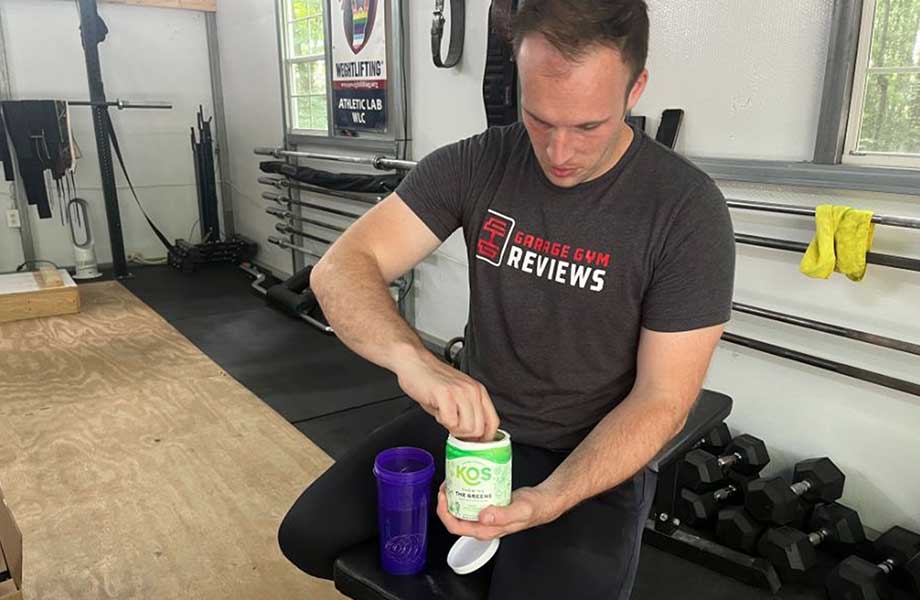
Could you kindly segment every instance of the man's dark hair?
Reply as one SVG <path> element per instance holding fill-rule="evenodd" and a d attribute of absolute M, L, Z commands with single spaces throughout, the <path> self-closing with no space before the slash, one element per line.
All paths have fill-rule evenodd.
<path fill-rule="evenodd" d="M 566 58 L 573 61 L 581 59 L 592 46 L 600 45 L 618 49 L 625 63 L 632 68 L 631 86 L 645 67 L 648 50 L 649 27 L 648 10 L 645 0 L 523 0 L 522 6 L 515 15 L 512 22 L 511 33 L 516 54 L 525 36 L 539 32 Z"/>

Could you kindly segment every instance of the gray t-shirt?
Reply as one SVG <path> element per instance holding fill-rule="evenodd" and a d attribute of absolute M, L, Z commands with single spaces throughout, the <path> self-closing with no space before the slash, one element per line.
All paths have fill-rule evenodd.
<path fill-rule="evenodd" d="M 465 347 L 468 373 L 487 387 L 503 424 L 516 442 L 557 450 L 573 449 L 605 415 L 627 396 L 634 384 L 640 327 L 665 332 L 685 331 L 723 323 L 730 319 L 735 254 L 731 220 L 724 198 L 712 180 L 691 163 L 636 130 L 634 140 L 618 164 L 602 176 L 569 189 L 552 185 L 539 166 L 523 125 L 494 128 L 431 153 L 404 180 L 396 192 L 441 241 L 462 226 L 468 250 L 470 301 Z"/>

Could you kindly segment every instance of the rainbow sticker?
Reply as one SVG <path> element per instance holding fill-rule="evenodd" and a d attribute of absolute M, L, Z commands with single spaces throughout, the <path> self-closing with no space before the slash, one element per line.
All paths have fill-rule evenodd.
<path fill-rule="evenodd" d="M 351 0 L 353 33 L 351 42 L 353 50 L 357 53 L 364 46 L 369 16 L 369 11 L 368 0 Z"/>

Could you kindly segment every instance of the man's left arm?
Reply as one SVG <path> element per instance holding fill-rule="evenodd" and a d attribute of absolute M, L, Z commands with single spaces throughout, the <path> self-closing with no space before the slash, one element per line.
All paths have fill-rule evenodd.
<path fill-rule="evenodd" d="M 468 535 L 484 539 L 499 537 L 552 521 L 583 501 L 617 486 L 643 468 L 683 426 L 689 412 L 699 393 L 712 355 L 723 330 L 722 324 L 684 332 L 661 332 L 642 328 L 639 341 L 636 381 L 628 396 L 604 418 L 555 471 L 537 487 L 515 489 L 510 506 L 487 508 L 481 512 L 479 522 L 465 522 L 453 518 L 446 510 L 446 499 L 440 493 L 438 511 L 448 530 L 457 535 Z"/>
<path fill-rule="evenodd" d="M 712 355 L 723 330 L 722 325 L 685 332 L 658 332 L 646 329 L 641 331 L 637 361 L 637 376 L 635 384 L 627 398 L 604 418 L 566 460 L 544 483 L 545 489 L 558 499 L 555 509 L 557 515 L 570 509 L 582 501 L 612 488 L 629 478 L 651 461 L 658 453 L 684 426 L 689 412 L 698 396 Z"/>

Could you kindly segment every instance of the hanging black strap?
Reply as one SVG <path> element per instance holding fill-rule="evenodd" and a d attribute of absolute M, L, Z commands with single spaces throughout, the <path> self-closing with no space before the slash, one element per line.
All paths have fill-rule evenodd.
<path fill-rule="evenodd" d="M 435 0 L 435 7 L 431 30 L 431 49 L 433 61 L 437 68 L 452 68 L 457 64 L 462 56 L 465 32 L 465 0 L 450 0 L 450 14 L 451 32 L 447 57 L 442 62 L 441 49 L 445 20 L 443 15 L 444 7 L 444 0 Z"/>
<path fill-rule="evenodd" d="M 15 179 L 11 153 L 10 153 L 5 124 L 1 108 L 0 111 L 0 160 L 3 164 L 4 177 L 7 182 L 12 181 Z"/>
<path fill-rule="evenodd" d="M 493 0 L 490 7 L 491 28 L 498 36 L 502 42 L 510 46 L 512 35 L 512 21 L 518 8 L 519 0 Z"/>
<path fill-rule="evenodd" d="M 511 20 L 517 9 L 518 0 L 492 0 L 489 16 L 486 62 L 483 78 L 483 100 L 488 126 L 510 125 L 518 120 L 517 93 L 517 73 L 511 41 Z"/>
<path fill-rule="evenodd" d="M 133 196 L 141 212 L 156 235 L 168 251 L 172 249 L 172 245 L 167 238 L 153 222 L 146 212 L 141 203 L 127 171 L 119 145 L 113 123 L 110 115 L 108 111 L 104 110 L 105 119 L 111 142 L 113 148 Z"/>

